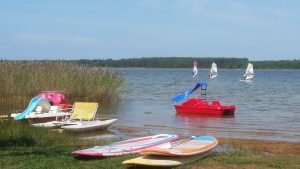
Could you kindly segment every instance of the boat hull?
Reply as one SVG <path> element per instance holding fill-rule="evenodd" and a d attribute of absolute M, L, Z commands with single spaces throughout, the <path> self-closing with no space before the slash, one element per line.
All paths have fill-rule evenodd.
<path fill-rule="evenodd" d="M 179 105 L 174 105 L 176 110 L 176 113 L 181 114 L 194 114 L 213 115 L 234 115 L 235 109 L 235 105 L 229 105 L 223 106 L 217 101 L 213 101 L 212 104 L 207 104 L 209 103 L 201 99 L 189 99 L 189 100 Z"/>
<path fill-rule="evenodd" d="M 54 121 L 61 121 L 67 117 L 71 115 L 71 113 L 69 112 L 61 112 L 57 113 L 43 113 L 39 114 L 33 113 L 25 116 L 24 120 L 27 120 L 29 124 L 38 123 L 42 123 Z M 15 113 L 17 114 L 12 114 L 11 117 L 15 117 L 17 115 L 21 113 Z"/>
<path fill-rule="evenodd" d="M 72 122 L 68 125 L 67 125 L 60 127 L 68 131 L 77 132 L 85 132 L 90 131 L 101 130 L 105 129 L 116 121 L 118 120 L 116 119 L 110 119 L 108 120 L 102 120 L 88 121 L 84 121 L 80 122 L 80 121 L 73 123 Z"/>
<path fill-rule="evenodd" d="M 38 118 L 25 118 L 29 124 L 40 123 L 44 123 L 53 121 L 57 120 L 57 117 L 46 117 L 40 118 L 36 117 Z M 59 119 L 60 119 L 64 117 L 59 117 Z"/>
<path fill-rule="evenodd" d="M 58 113 L 45 113 L 43 114 L 30 116 L 26 118 L 29 122 L 34 123 L 38 123 L 54 121 L 62 121 L 71 115 L 71 113 L 69 112 L 60 112 Z"/>

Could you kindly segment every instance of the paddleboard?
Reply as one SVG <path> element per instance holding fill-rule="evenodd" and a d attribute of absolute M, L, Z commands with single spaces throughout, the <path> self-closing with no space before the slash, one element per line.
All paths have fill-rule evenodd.
<path fill-rule="evenodd" d="M 215 147 L 218 143 L 218 141 L 216 138 L 208 136 L 196 136 L 198 137 L 193 136 L 193 137 L 186 139 L 180 140 L 175 142 L 163 144 L 159 147 L 149 148 L 143 150 L 142 149 L 140 153 L 144 155 L 156 155 L 175 156 L 188 156 L 203 153 L 210 150 Z"/>
<path fill-rule="evenodd" d="M 126 154 L 139 152 L 144 149 L 160 145 L 165 143 L 174 141 L 178 139 L 178 136 L 176 135 L 163 134 L 160 134 L 156 135 L 144 137 L 143 137 L 127 140 L 107 145 L 101 146 L 96 146 L 92 148 L 85 149 L 72 152 L 72 154 L 83 156 L 116 156 Z"/>
<path fill-rule="evenodd" d="M 166 167 L 174 167 L 189 163 L 203 158 L 209 155 L 211 151 L 207 151 L 207 152 L 195 155 L 189 156 L 158 156 L 156 155 L 144 156 L 128 160 L 122 162 L 122 164 L 133 165 L 143 165 L 147 166 Z"/>

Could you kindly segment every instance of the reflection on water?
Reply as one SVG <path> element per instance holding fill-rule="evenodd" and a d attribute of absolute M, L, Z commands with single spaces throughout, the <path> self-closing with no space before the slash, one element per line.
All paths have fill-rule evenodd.
<path fill-rule="evenodd" d="M 203 115 L 185 114 L 176 114 L 176 118 L 182 123 L 189 128 L 191 128 L 195 127 L 195 124 L 197 124 L 197 126 L 201 126 L 203 127 L 208 126 L 212 126 L 215 128 L 222 128 L 226 127 L 222 125 L 229 123 L 233 123 L 235 119 L 234 120 L 234 116 L 225 116 L 207 115 Z"/>
<path fill-rule="evenodd" d="M 81 139 L 94 140 L 108 140 L 108 141 L 112 140 L 116 140 L 120 139 L 121 135 L 120 135 L 109 130 L 100 130 L 102 131 L 97 131 L 81 133 L 76 133 L 75 132 L 76 136 L 83 138 Z"/>
<path fill-rule="evenodd" d="M 200 115 L 176 114 L 176 117 L 181 127 L 180 128 L 185 130 L 185 133 L 187 133 L 187 135 L 202 135 L 200 134 L 209 135 L 213 135 L 217 132 L 227 131 L 223 129 L 229 128 L 228 124 L 230 124 L 234 123 L 234 116 L 218 116 Z"/>

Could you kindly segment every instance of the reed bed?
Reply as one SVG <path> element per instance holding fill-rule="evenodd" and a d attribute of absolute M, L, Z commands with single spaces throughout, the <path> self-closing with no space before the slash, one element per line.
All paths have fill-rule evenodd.
<path fill-rule="evenodd" d="M 65 95 L 69 102 L 80 101 L 92 101 L 102 103 L 110 103 L 118 99 L 120 91 L 120 87 L 122 82 L 122 77 L 106 68 L 92 68 L 85 65 L 81 65 L 64 61 L 8 61 L 2 60 L 0 63 L 0 103 L 1 107 L 9 107 L 22 104 L 22 106 L 27 105 L 30 99 L 42 91 L 62 91 Z"/>

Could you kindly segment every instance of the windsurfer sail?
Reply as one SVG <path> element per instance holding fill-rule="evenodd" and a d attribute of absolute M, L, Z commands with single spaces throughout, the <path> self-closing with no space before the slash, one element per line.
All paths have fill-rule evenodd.
<path fill-rule="evenodd" d="M 253 78 L 254 76 L 254 72 L 253 65 L 250 63 L 249 62 L 246 70 L 243 76 L 242 75 L 242 80 L 249 80 Z"/>
<path fill-rule="evenodd" d="M 209 79 L 210 79 L 214 78 L 218 76 L 217 71 L 217 63 L 216 65 L 213 61 L 211 68 L 209 72 Z"/>
<path fill-rule="evenodd" d="M 194 61 L 193 66 L 193 79 L 197 74 L 198 72 L 197 67 L 197 63 L 198 62 Z"/>

